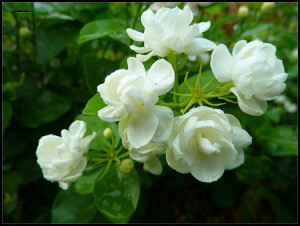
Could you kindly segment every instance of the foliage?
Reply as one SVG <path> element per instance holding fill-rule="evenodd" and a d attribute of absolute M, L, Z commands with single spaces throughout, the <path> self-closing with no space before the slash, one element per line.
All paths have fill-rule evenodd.
<path fill-rule="evenodd" d="M 282 104 L 270 101 L 266 114 L 259 117 L 250 116 L 242 112 L 233 103 L 227 103 L 223 110 L 227 113 L 234 114 L 253 138 L 252 146 L 245 150 L 245 163 L 233 171 L 226 172 L 220 180 L 210 184 L 200 183 L 191 176 L 179 174 L 166 166 L 159 177 L 144 171 L 141 164 L 135 164 L 135 168 L 129 175 L 118 172 L 114 163 L 107 170 L 104 164 L 89 165 L 85 170 L 82 177 L 66 191 L 60 190 L 56 184 L 45 180 L 37 163 L 35 153 L 38 139 L 46 134 L 59 135 L 62 128 L 67 128 L 76 118 L 87 122 L 87 136 L 96 131 L 104 149 L 111 149 L 111 144 L 103 136 L 104 128 L 111 128 L 114 135 L 114 148 L 117 150 L 121 142 L 116 123 L 103 122 L 97 115 L 97 111 L 105 106 L 96 89 L 97 85 L 104 82 L 106 76 L 117 69 L 126 67 L 126 58 L 136 55 L 129 47 L 132 42 L 124 30 L 129 27 L 142 31 L 143 27 L 140 20 L 141 13 L 149 7 L 150 3 L 86 3 L 80 2 L 14 3 L 6 2 L 2 4 L 3 50 L 2 80 L 3 96 L 2 110 L 3 154 L 3 221 L 7 223 L 33 223 L 50 222 L 54 223 L 153 222 L 272 222 L 291 223 L 297 221 L 297 170 L 298 139 L 297 112 L 291 113 L 287 112 Z M 297 31 L 298 3 L 276 3 L 274 9 L 268 12 L 261 12 L 261 3 L 249 3 L 214 3 L 206 7 L 198 6 L 193 22 L 212 21 L 211 27 L 205 34 L 205 38 L 225 44 L 232 49 L 235 42 L 241 39 L 249 41 L 257 39 L 274 44 L 277 48 L 276 56 L 283 61 L 288 76 L 285 93 L 291 102 L 297 103 L 297 93 L 298 61 L 293 52 L 298 52 Z M 194 86 L 199 68 L 197 63 L 188 60 L 181 70 L 179 92 L 184 93 L 188 92 L 187 86 L 183 82 L 185 73 L 189 71 L 189 83 Z M 201 87 L 210 81 L 211 76 L 209 63 L 203 65 Z M 240 5 L 246 5 L 249 9 L 250 15 L 246 18 L 237 18 L 237 11 Z M 92 153 L 99 148 L 96 139 L 91 144 Z M 146 71 L 154 61 L 150 60 L 145 63 Z M 163 166 L 167 165 L 166 160 L 161 158 Z M 185 3 L 178 3 L 178 7 L 183 7 Z M 184 101 L 186 97 L 179 97 L 179 101 Z M 171 97 L 164 96 L 165 100 Z"/>

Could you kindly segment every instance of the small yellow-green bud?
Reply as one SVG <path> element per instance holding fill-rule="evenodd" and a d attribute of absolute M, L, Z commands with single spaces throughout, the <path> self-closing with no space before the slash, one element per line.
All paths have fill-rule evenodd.
<path fill-rule="evenodd" d="M 241 18 L 245 18 L 249 16 L 249 10 L 247 6 L 241 6 L 238 10 L 238 18 L 243 19 Z"/>
<path fill-rule="evenodd" d="M 112 138 L 112 134 L 113 136 L 111 128 L 107 128 L 103 131 L 103 135 L 106 140 L 111 140 Z"/>
<path fill-rule="evenodd" d="M 30 29 L 26 27 L 21 27 L 19 30 L 19 35 L 22 37 L 27 37 L 31 36 L 32 33 Z"/>
<path fill-rule="evenodd" d="M 130 174 L 134 168 L 134 163 L 132 159 L 129 158 L 127 159 L 122 160 L 120 165 L 119 170 L 120 172 L 126 174 Z"/>
<path fill-rule="evenodd" d="M 267 13 L 271 11 L 271 9 L 272 11 L 275 5 L 275 2 L 264 2 L 261 7 L 261 11 L 264 13 Z"/>

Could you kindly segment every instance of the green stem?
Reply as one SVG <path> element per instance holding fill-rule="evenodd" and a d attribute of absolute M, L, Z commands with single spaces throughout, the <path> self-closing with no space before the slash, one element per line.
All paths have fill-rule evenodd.
<path fill-rule="evenodd" d="M 123 158 L 129 156 L 129 152 L 125 152 L 127 153 L 123 153 L 122 155 L 118 156 L 118 158 Z"/>
<path fill-rule="evenodd" d="M 109 160 L 104 172 L 101 176 L 97 181 L 98 182 L 104 177 L 110 167 L 111 163 L 112 163 L 113 159 L 111 159 Z"/>

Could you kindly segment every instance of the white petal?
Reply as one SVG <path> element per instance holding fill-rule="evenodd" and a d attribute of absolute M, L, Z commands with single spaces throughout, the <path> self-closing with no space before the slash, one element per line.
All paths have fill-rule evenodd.
<path fill-rule="evenodd" d="M 145 77 L 146 75 L 145 69 L 143 63 L 138 59 L 133 57 L 129 57 L 127 60 L 128 68 L 129 71 L 133 71 L 136 75 Z"/>
<path fill-rule="evenodd" d="M 199 35 L 199 28 L 198 24 L 194 24 L 190 26 L 189 26 L 186 33 L 185 32 L 185 36 L 182 38 L 182 42 L 184 46 L 188 45 L 191 41 Z"/>
<path fill-rule="evenodd" d="M 286 84 L 284 83 L 280 83 L 276 81 L 272 80 L 268 80 L 264 81 L 260 81 L 259 83 L 254 84 L 255 92 L 255 94 L 259 99 L 269 101 L 267 100 L 272 100 L 274 99 L 283 92 L 286 87 Z"/>
<path fill-rule="evenodd" d="M 202 33 L 206 31 L 210 28 L 211 24 L 211 22 L 209 21 L 205 22 L 201 22 L 198 24 L 199 30 L 201 33 Z"/>
<path fill-rule="evenodd" d="M 138 47 L 134 45 L 131 45 L 130 48 L 131 49 L 137 53 L 146 53 L 152 50 L 151 49 L 149 46 L 145 47 Z"/>
<path fill-rule="evenodd" d="M 160 175 L 162 172 L 162 166 L 159 160 L 155 155 L 153 158 L 151 158 L 144 163 L 145 166 L 147 170 L 151 173 L 156 175 Z"/>
<path fill-rule="evenodd" d="M 167 164 L 173 169 L 183 174 L 189 173 L 190 171 L 190 170 L 187 163 L 182 159 L 176 159 L 172 150 L 169 146 L 166 151 L 166 156 Z"/>
<path fill-rule="evenodd" d="M 155 53 L 161 57 L 163 57 L 167 56 L 169 52 L 169 48 L 166 46 L 161 38 L 165 36 L 159 36 L 152 31 L 146 29 L 145 34 L 145 45 L 149 46 Z"/>
<path fill-rule="evenodd" d="M 250 97 L 254 94 L 253 85 L 253 78 L 251 75 L 252 73 L 250 68 L 247 63 L 243 60 L 238 60 L 234 65 L 232 71 L 232 79 L 234 82 L 235 86 L 239 92 L 243 94 L 247 99 L 252 98 Z"/>
<path fill-rule="evenodd" d="M 245 45 L 239 52 L 236 57 L 237 58 L 243 59 L 249 57 L 253 50 L 258 47 L 263 45 L 263 42 L 257 40 L 253 40 L 255 41 L 252 41 Z"/>
<path fill-rule="evenodd" d="M 143 62 L 147 61 L 149 59 L 153 56 L 155 55 L 154 51 L 151 51 L 149 54 L 145 55 L 138 54 L 137 53 L 136 58 L 142 61 Z"/>
<path fill-rule="evenodd" d="M 85 168 L 87 164 L 87 159 L 84 157 L 83 157 L 77 166 L 70 171 L 69 174 L 66 175 L 62 180 L 62 182 L 68 183 L 76 181 L 82 174 L 82 172 Z"/>
<path fill-rule="evenodd" d="M 254 116 L 258 116 L 263 115 L 267 108 L 267 102 L 265 101 L 259 100 L 253 97 L 251 99 L 247 99 L 241 94 L 237 91 L 235 87 L 233 87 L 229 90 L 232 92 L 237 96 L 238 104 L 240 108 L 243 112 Z"/>
<path fill-rule="evenodd" d="M 204 38 L 195 38 L 193 41 L 188 44 L 189 45 L 184 46 L 184 52 L 188 55 L 199 55 L 206 51 L 210 51 L 214 49 L 216 46 L 216 44 L 211 41 Z"/>
<path fill-rule="evenodd" d="M 250 145 L 251 145 L 252 141 L 252 137 L 248 134 L 248 132 L 241 128 L 234 126 L 231 128 L 233 129 L 232 134 L 233 143 L 235 147 L 240 148 L 244 148 Z"/>
<path fill-rule="evenodd" d="M 119 107 L 109 106 L 107 106 L 98 111 L 98 115 L 102 121 L 112 122 L 119 121 L 127 116 L 128 114 L 125 109 L 124 106 L 120 105 Z"/>
<path fill-rule="evenodd" d="M 81 151 L 83 153 L 87 153 L 89 151 L 89 147 L 91 142 L 97 135 L 95 131 L 93 131 L 93 134 L 85 137 L 86 138 L 83 138 L 80 145 Z"/>
<path fill-rule="evenodd" d="M 275 60 L 274 69 L 273 67 L 274 74 L 281 74 L 285 72 L 282 60 L 277 59 Z"/>
<path fill-rule="evenodd" d="M 155 113 L 151 111 L 149 111 L 144 114 L 142 116 L 142 114 L 137 117 L 131 117 L 129 120 L 128 128 L 127 129 L 128 140 L 129 142 L 134 148 L 138 148 L 145 145 L 150 142 L 150 141 L 153 137 L 156 131 L 158 124 L 158 119 Z"/>
<path fill-rule="evenodd" d="M 184 50 L 181 39 L 180 39 L 178 35 L 174 33 L 170 33 L 163 37 L 163 39 L 162 39 L 164 44 L 169 48 L 178 53 L 182 53 Z"/>
<path fill-rule="evenodd" d="M 188 5 L 186 5 L 182 11 L 179 14 L 178 20 L 176 26 L 176 33 L 179 34 L 185 33 L 190 23 L 192 22 L 193 18 L 193 14 Z"/>
<path fill-rule="evenodd" d="M 126 31 L 129 37 L 135 41 L 142 42 L 144 41 L 144 34 L 135 30 L 134 30 L 130 28 L 129 28 L 127 29 L 126 30 Z"/>
<path fill-rule="evenodd" d="M 162 106 L 157 105 L 153 107 L 153 110 L 156 115 L 158 119 L 158 126 L 156 131 L 151 141 L 154 142 L 159 143 L 157 142 L 162 142 L 166 141 L 169 137 L 172 129 L 173 123 L 173 116 L 174 118 L 173 112 L 170 108 L 163 106 Z"/>
<path fill-rule="evenodd" d="M 47 135 L 40 138 L 36 153 L 37 157 L 40 161 L 46 162 L 50 162 L 54 159 L 57 158 L 56 151 L 56 146 L 58 146 L 62 144 L 63 143 L 63 139 L 61 137 L 53 135 L 49 134 L 51 135 Z"/>
<path fill-rule="evenodd" d="M 222 44 L 221 44 L 216 47 L 212 53 L 211 58 L 210 65 L 214 75 L 219 82 L 227 82 L 231 80 L 232 78 L 232 74 L 233 62 L 232 57 L 228 50 L 226 46 Z"/>
<path fill-rule="evenodd" d="M 67 190 L 71 185 L 71 183 L 66 183 L 59 181 L 58 180 L 59 186 L 60 187 L 65 190 Z"/>
<path fill-rule="evenodd" d="M 71 137 L 76 137 L 83 138 L 84 135 L 86 131 L 86 123 L 83 121 L 78 120 L 74 121 L 70 126 L 69 129 L 69 133 Z"/>
<path fill-rule="evenodd" d="M 217 159 L 213 156 L 201 155 L 197 155 L 193 165 L 190 167 L 191 173 L 196 179 L 202 182 L 206 182 L 209 183 L 217 180 L 223 175 L 224 171 L 224 164 Z"/>
<path fill-rule="evenodd" d="M 236 156 L 236 158 L 234 162 L 230 164 L 225 165 L 225 169 L 228 170 L 234 169 L 235 168 L 239 166 L 244 163 L 244 153 L 242 149 L 237 149 L 238 153 Z"/>
<path fill-rule="evenodd" d="M 232 53 L 234 59 L 235 58 L 236 58 L 241 49 L 247 44 L 247 41 L 245 40 L 241 40 L 239 41 L 234 45 Z"/>
<path fill-rule="evenodd" d="M 173 68 L 171 64 L 165 60 L 164 59 L 160 59 L 155 62 L 147 72 L 147 78 L 153 81 L 157 86 L 158 91 L 158 95 L 162 95 L 166 93 L 172 89 L 174 84 L 175 78 L 175 73 Z"/>

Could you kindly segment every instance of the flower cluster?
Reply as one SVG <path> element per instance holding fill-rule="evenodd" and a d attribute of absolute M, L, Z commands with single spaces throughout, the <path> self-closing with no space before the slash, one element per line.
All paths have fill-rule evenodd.
<path fill-rule="evenodd" d="M 181 173 L 191 173 L 197 180 L 210 183 L 217 180 L 223 175 L 224 171 L 236 168 L 244 162 L 244 149 L 252 143 L 252 138 L 242 127 L 237 117 L 210 106 L 219 106 L 225 103 L 213 104 L 207 100 L 215 98 L 229 102 L 237 103 L 244 113 L 256 116 L 264 114 L 267 108 L 267 101 L 274 100 L 284 91 L 287 74 L 284 69 L 283 63 L 275 55 L 276 49 L 274 45 L 255 40 L 248 43 L 244 40 L 239 41 L 233 46 L 232 55 L 224 44 L 217 45 L 211 41 L 202 37 L 202 33 L 208 30 L 211 25 L 210 21 L 191 24 L 193 17 L 193 13 L 187 4 L 182 10 L 177 7 L 171 9 L 162 7 L 155 14 L 150 8 L 141 15 L 141 22 L 145 29 L 141 32 L 128 28 L 126 32 L 132 40 L 145 43 L 141 48 L 133 44 L 129 47 L 137 53 L 136 57 L 129 57 L 127 61 L 128 69 L 120 69 L 108 75 L 103 83 L 96 88 L 102 99 L 107 106 L 98 111 L 98 115 L 101 120 L 109 122 L 118 122 L 119 134 L 122 140 L 122 146 L 127 150 L 131 159 L 144 164 L 145 168 L 151 173 L 158 175 L 162 173 L 163 168 L 159 158 L 165 154 L 167 164 L 173 169 Z M 61 187 L 66 188 L 80 176 L 87 163 L 87 159 L 82 155 L 88 151 L 93 135 L 83 138 L 85 131 L 85 123 L 76 120 L 70 127 L 68 131 L 63 129 L 61 137 L 50 135 L 41 138 L 37 151 L 38 161 L 43 171 L 45 178 L 52 181 L 58 181 Z M 206 89 L 212 82 L 200 86 L 202 59 L 196 81 L 196 86 L 192 88 L 187 79 L 187 74 L 184 81 L 192 93 L 180 93 L 178 88 L 179 82 L 178 66 L 184 64 L 184 60 L 179 63 L 177 59 L 187 59 L 211 51 L 210 66 L 214 77 L 218 82 L 218 86 L 207 94 Z M 158 58 L 147 72 L 143 63 L 152 57 Z M 129 174 L 134 166 L 133 162 L 129 160 L 123 164 Z M 191 97 L 190 102 L 178 102 L 178 96 Z M 174 102 L 165 102 L 165 95 L 174 96 Z M 200 104 L 187 111 L 195 103 Z M 230 99 L 235 98 L 231 93 L 236 96 L 237 102 Z"/>

